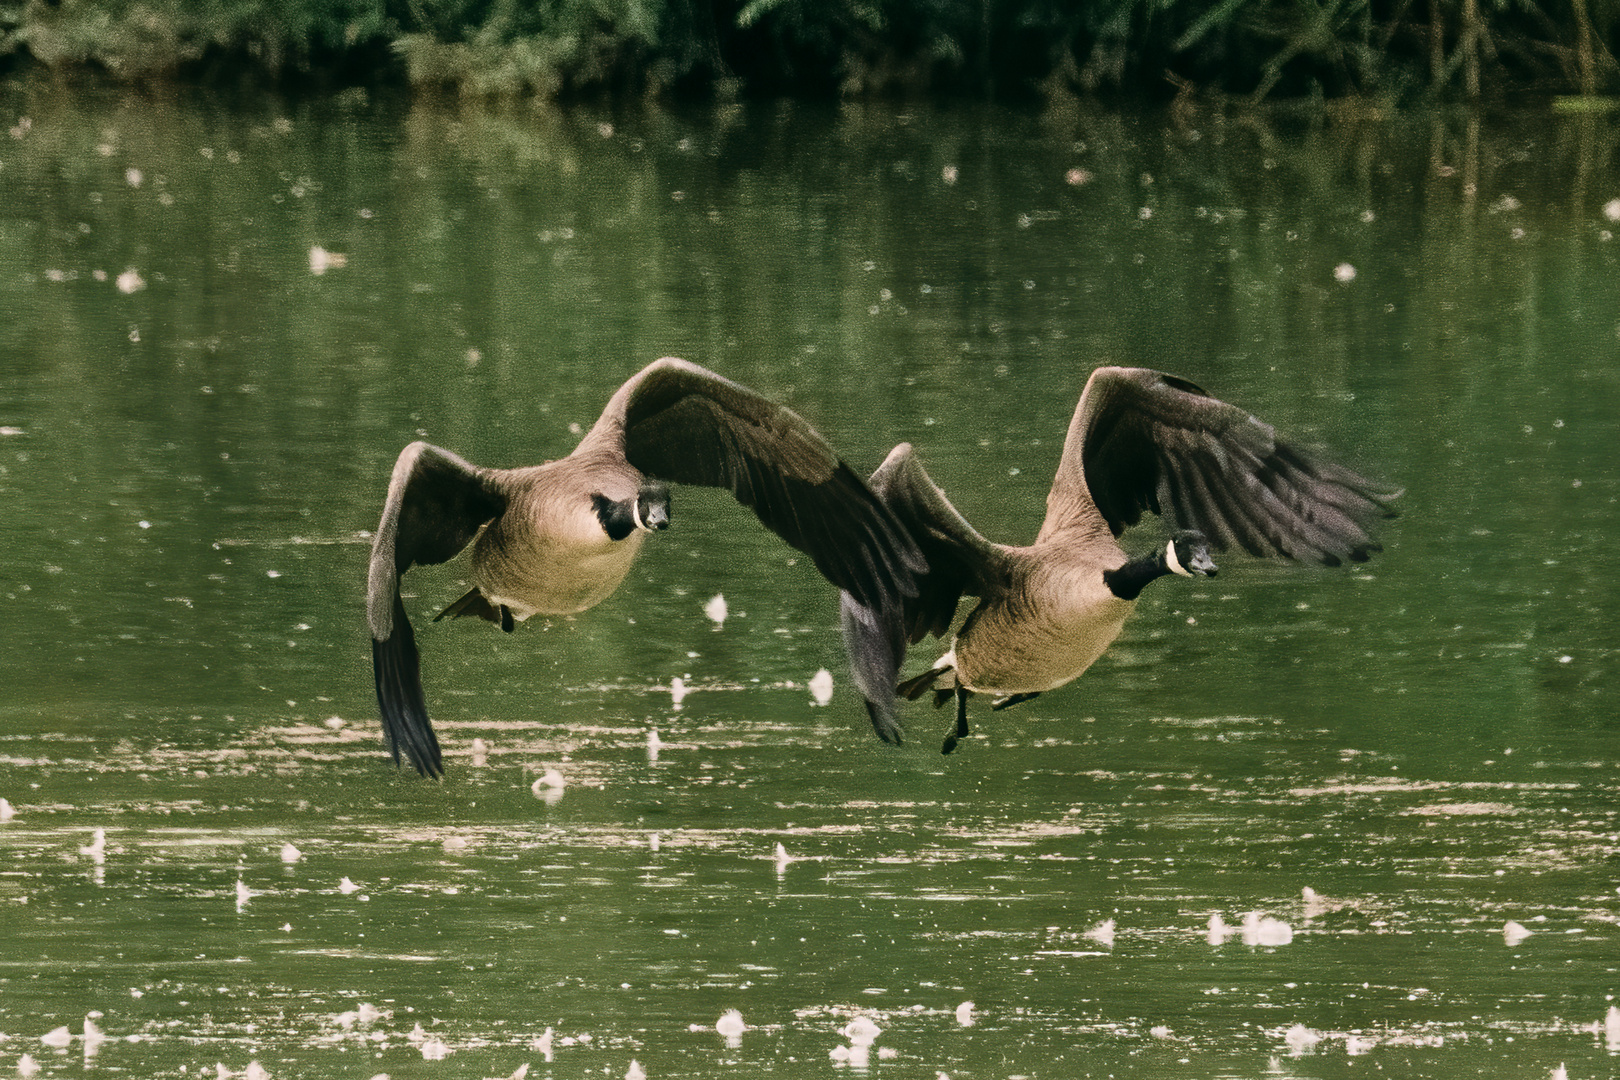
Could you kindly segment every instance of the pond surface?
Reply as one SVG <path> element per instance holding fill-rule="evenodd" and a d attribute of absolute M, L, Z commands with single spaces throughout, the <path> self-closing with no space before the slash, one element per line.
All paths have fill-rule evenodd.
<path fill-rule="evenodd" d="M 1620 823 L 1615 418 L 1620 401 L 1620 131 L 1586 119 L 1052 114 L 873 106 L 825 112 L 777 105 L 686 112 L 465 112 L 345 98 L 316 105 L 97 97 L 45 87 L 7 91 L 0 155 L 0 496 L 6 509 L 0 569 L 0 858 L 0 1071 L 197 1078 L 258 1067 L 279 1077 L 839 1077 L 1525 1077 L 1614 1075 L 1619 1047 Z M 727 497 L 688 488 L 620 592 L 592 612 L 515 632 L 426 620 L 461 589 L 457 563 L 405 579 L 450 774 L 441 784 L 397 772 L 380 746 L 363 614 L 364 566 L 393 457 L 418 436 L 493 466 L 562 456 L 622 378 L 667 353 L 701 362 L 795 407 L 863 471 L 907 439 L 975 525 L 1009 542 L 1033 537 L 1070 413 L 1089 369 L 1107 361 L 1162 366 L 1405 491 L 1383 554 L 1362 569 L 1322 572 L 1227 558 L 1216 581 L 1154 585 L 1113 651 L 1077 684 L 979 723 L 953 757 L 938 754 L 945 716 L 912 705 L 908 746 L 880 745 L 844 675 L 833 590 Z M 824 668 L 835 682 L 826 705 L 808 687 Z"/>

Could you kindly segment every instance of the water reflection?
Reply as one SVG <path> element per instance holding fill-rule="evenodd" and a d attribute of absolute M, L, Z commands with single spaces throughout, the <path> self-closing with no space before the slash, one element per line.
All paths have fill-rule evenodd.
<path fill-rule="evenodd" d="M 375 106 L 78 99 L 40 90 L 9 91 L 0 255 L 0 487 L 12 509 L 1 589 L 7 678 L 0 756 L 2 1068 L 104 1068 L 139 1074 L 399 1075 L 451 1066 L 468 1075 L 732 1075 L 1310 1075 L 1605 1074 L 1616 1047 L 1614 629 L 1606 585 L 1615 521 L 1613 307 L 1613 130 L 1580 118 L 1485 125 L 1452 116 L 1383 121 L 738 108 L 707 114 L 487 114 Z M 1334 580 L 1251 565 L 1145 603 L 1111 657 L 1077 686 L 996 718 L 958 759 L 876 746 L 844 675 L 832 596 L 727 500 L 689 496 L 680 523 L 601 610 L 530 633 L 435 639 L 450 781 L 426 786 L 387 767 L 373 717 L 360 596 L 369 527 L 396 448 L 423 436 L 497 463 L 565 454 L 613 385 L 650 358 L 683 353 L 799 408 L 851 460 L 869 467 L 902 438 L 926 448 L 967 515 L 997 535 L 1030 536 L 1082 373 L 1115 358 L 1170 366 L 1408 486 L 1406 515 L 1379 564 Z M 425 610 L 463 588 L 454 566 L 423 573 L 410 602 Z M 714 1026 L 732 1008 L 747 1019 L 737 1047 Z M 882 1030 L 856 1062 L 858 1019 Z"/>

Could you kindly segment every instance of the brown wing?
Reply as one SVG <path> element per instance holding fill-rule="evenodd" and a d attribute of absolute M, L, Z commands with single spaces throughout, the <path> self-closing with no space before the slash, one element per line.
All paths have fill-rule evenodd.
<path fill-rule="evenodd" d="M 1271 426 L 1182 379 L 1147 369 L 1107 367 L 1094 371 L 1082 395 L 1069 430 L 1042 531 L 1044 537 L 1096 511 L 1116 536 L 1147 512 L 1167 516 L 1177 529 L 1200 531 L 1218 548 L 1240 547 L 1251 554 L 1338 565 L 1345 560 L 1364 561 L 1381 547 L 1371 535 L 1374 521 L 1395 516 L 1388 503 L 1401 494 L 1279 439 Z"/>
<path fill-rule="evenodd" d="M 423 442 L 413 442 L 397 458 L 372 550 L 368 575 L 367 616 L 372 638 L 376 691 L 388 747 L 397 765 L 403 752 L 421 775 L 442 775 L 442 754 L 427 713 L 420 677 L 419 654 L 399 590 L 400 577 L 412 566 L 446 562 L 467 546 L 485 523 L 502 514 L 507 501 L 482 470 L 453 454 Z"/>
<path fill-rule="evenodd" d="M 667 358 L 651 364 L 619 389 L 588 438 L 619 439 L 624 457 L 639 470 L 658 479 L 730 490 L 765 526 L 809 557 L 827 580 L 872 605 L 890 604 L 916 592 L 915 578 L 927 568 L 921 553 L 894 515 L 805 419 L 749 389 L 689 362 Z"/>
<path fill-rule="evenodd" d="M 962 595 L 1001 596 L 1010 589 L 1010 566 L 1001 548 L 978 533 L 959 513 L 913 455 L 910 444 L 897 445 L 870 479 L 871 486 L 914 538 L 928 564 L 928 572 L 918 580 L 917 594 L 888 605 L 866 605 L 846 592 L 841 601 L 841 622 L 854 680 L 866 700 L 868 713 L 879 736 L 887 742 L 900 743 L 902 734 L 894 707 L 896 683 L 909 646 L 930 634 L 941 636 L 948 632 Z"/>

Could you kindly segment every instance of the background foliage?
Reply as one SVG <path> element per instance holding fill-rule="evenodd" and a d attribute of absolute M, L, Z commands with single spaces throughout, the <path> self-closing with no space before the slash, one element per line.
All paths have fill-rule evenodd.
<path fill-rule="evenodd" d="M 878 93 L 990 96 L 1097 94 L 1160 97 L 1197 92 L 1258 100 L 1275 97 L 1498 98 L 1518 93 L 1597 94 L 1620 90 L 1620 0 L 794 0 L 25 0 L 0 4 L 0 70 L 100 71 L 125 80 L 252 77 L 317 79 L 338 83 L 402 81 L 474 96 L 555 98 L 586 93 L 806 94 L 855 96 Z"/>

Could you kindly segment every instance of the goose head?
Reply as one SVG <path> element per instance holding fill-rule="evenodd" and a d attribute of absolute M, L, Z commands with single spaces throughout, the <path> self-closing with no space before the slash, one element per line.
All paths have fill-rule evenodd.
<path fill-rule="evenodd" d="M 598 492 L 591 496 L 594 511 L 608 537 L 615 541 L 623 540 L 638 531 L 647 532 L 661 531 L 669 526 L 671 514 L 670 488 L 664 482 L 644 478 L 635 497 L 616 501 Z"/>
<path fill-rule="evenodd" d="M 634 523 L 636 527 L 645 531 L 661 531 L 669 527 L 671 516 L 671 495 L 669 486 L 662 481 L 647 479 L 641 485 L 634 507 Z"/>
<path fill-rule="evenodd" d="M 1204 534 L 1194 531 L 1178 533 L 1167 545 L 1164 556 L 1165 568 L 1178 575 L 1189 577 L 1214 577 L 1219 570 L 1210 555 L 1209 544 Z"/>

